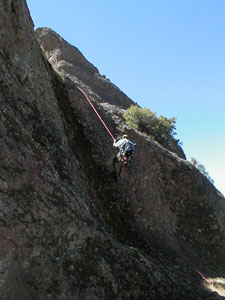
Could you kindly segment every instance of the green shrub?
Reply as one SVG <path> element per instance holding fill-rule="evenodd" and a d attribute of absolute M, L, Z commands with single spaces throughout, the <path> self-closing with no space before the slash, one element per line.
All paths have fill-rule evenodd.
<path fill-rule="evenodd" d="M 123 116 L 127 124 L 136 129 L 144 133 L 160 143 L 164 145 L 167 144 L 174 143 L 178 144 L 180 142 L 174 138 L 176 127 L 175 125 L 176 121 L 174 117 L 170 118 L 167 118 L 163 116 L 157 117 L 155 113 L 153 113 L 150 109 L 146 108 L 143 109 L 133 104 L 124 114 Z"/>
<path fill-rule="evenodd" d="M 191 157 L 191 163 L 205 176 L 206 176 L 209 181 L 213 184 L 214 184 L 214 180 L 211 178 L 209 174 L 205 169 L 204 165 L 200 164 L 195 158 Z"/>

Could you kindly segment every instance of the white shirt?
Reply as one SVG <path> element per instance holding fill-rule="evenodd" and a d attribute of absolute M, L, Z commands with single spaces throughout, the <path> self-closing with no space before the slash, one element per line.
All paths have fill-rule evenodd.
<path fill-rule="evenodd" d="M 122 146 L 128 142 L 128 139 L 124 138 L 122 139 L 118 140 L 120 141 L 114 142 L 113 146 L 116 147 L 120 147 L 118 148 L 124 147 Z"/>

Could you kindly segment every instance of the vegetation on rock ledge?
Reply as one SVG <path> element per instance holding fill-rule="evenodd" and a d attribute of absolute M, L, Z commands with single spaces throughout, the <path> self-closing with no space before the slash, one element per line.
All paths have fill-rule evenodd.
<path fill-rule="evenodd" d="M 127 109 L 123 116 L 127 124 L 136 129 L 144 133 L 161 144 L 164 145 L 170 143 L 180 144 L 178 140 L 173 137 L 176 135 L 175 129 L 176 131 L 176 121 L 175 117 L 167 118 L 163 116 L 157 117 L 155 112 L 154 114 L 150 109 L 146 108 L 141 108 L 135 105 L 131 105 L 129 109 Z"/>

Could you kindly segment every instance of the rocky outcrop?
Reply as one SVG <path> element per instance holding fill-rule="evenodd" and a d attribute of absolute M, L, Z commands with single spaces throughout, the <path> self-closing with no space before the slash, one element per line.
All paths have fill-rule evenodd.
<path fill-rule="evenodd" d="M 116 86 L 107 79 L 106 76 L 100 74 L 97 68 L 87 61 L 79 50 L 75 47 L 71 45 L 55 32 L 48 28 L 39 28 L 35 31 L 41 46 L 48 60 L 57 72 L 63 77 L 69 78 L 73 83 L 82 86 L 84 90 L 88 92 L 99 103 L 107 103 L 116 106 L 116 110 L 120 109 L 120 115 L 122 116 L 126 109 L 133 105 L 137 105 L 130 99 Z M 174 141 L 170 140 L 164 142 L 164 147 L 175 153 L 180 157 L 186 159 L 185 155 L 181 147 Z M 73 85 L 72 90 L 75 89 Z"/>
<path fill-rule="evenodd" d="M 106 102 L 127 109 L 131 104 L 135 103 L 125 95 L 117 86 L 110 82 L 110 80 L 106 78 L 106 76 L 100 74 L 97 68 L 87 61 L 80 51 L 75 47 L 66 42 L 63 38 L 49 28 L 41 28 L 36 30 L 36 34 L 40 42 L 41 46 L 44 50 L 46 56 L 49 61 L 55 68 L 58 72 L 67 74 L 73 81 L 82 85 L 85 84 L 88 88 L 90 85 L 93 93 L 95 93 L 98 98 L 98 102 Z"/>
<path fill-rule="evenodd" d="M 100 75 L 95 67 L 86 61 L 80 52 L 63 41 L 62 49 L 57 39 L 53 44 L 51 38 L 56 35 L 51 30 L 43 29 L 38 30 L 42 51 L 34 34 L 32 21 L 24 0 L 4 1 L 0 5 L 0 134 L 1 140 L 0 151 L 0 296 L 4 300 L 58 299 L 62 300 L 107 299 L 219 299 L 218 295 L 209 291 L 204 285 L 204 281 L 195 268 L 199 270 L 207 277 L 222 277 L 225 269 L 224 214 L 224 198 L 204 176 L 190 163 L 124 124 L 121 113 L 133 102 L 116 87 Z M 134 168 L 125 169 L 120 181 L 115 182 L 112 172 L 112 158 L 114 154 L 111 138 L 89 106 L 82 93 L 77 88 L 77 84 L 84 89 L 115 136 L 127 132 L 132 140 L 138 144 Z"/>

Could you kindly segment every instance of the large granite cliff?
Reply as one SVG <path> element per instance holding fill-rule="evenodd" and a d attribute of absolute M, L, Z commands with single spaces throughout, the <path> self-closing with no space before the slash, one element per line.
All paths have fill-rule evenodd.
<path fill-rule="evenodd" d="M 40 28 L 34 33 L 33 25 L 25 0 L 4 1 L 0 3 L 0 166 L 0 290 L 1 300 L 39 300 L 128 299 L 220 299 L 219 295 L 207 288 L 207 278 L 223 277 L 225 270 L 225 205 L 224 198 L 207 179 L 185 159 L 182 149 L 167 149 L 126 125 L 121 115 L 133 102 L 117 87 L 98 72 L 97 68 L 90 64 L 76 48 L 70 45 L 49 28 Z M 119 136 L 126 132 L 137 145 L 134 167 L 125 170 L 119 181 L 115 182 L 112 172 L 112 158 L 114 154 L 112 140 L 77 86 L 83 89 L 115 136 Z"/>

